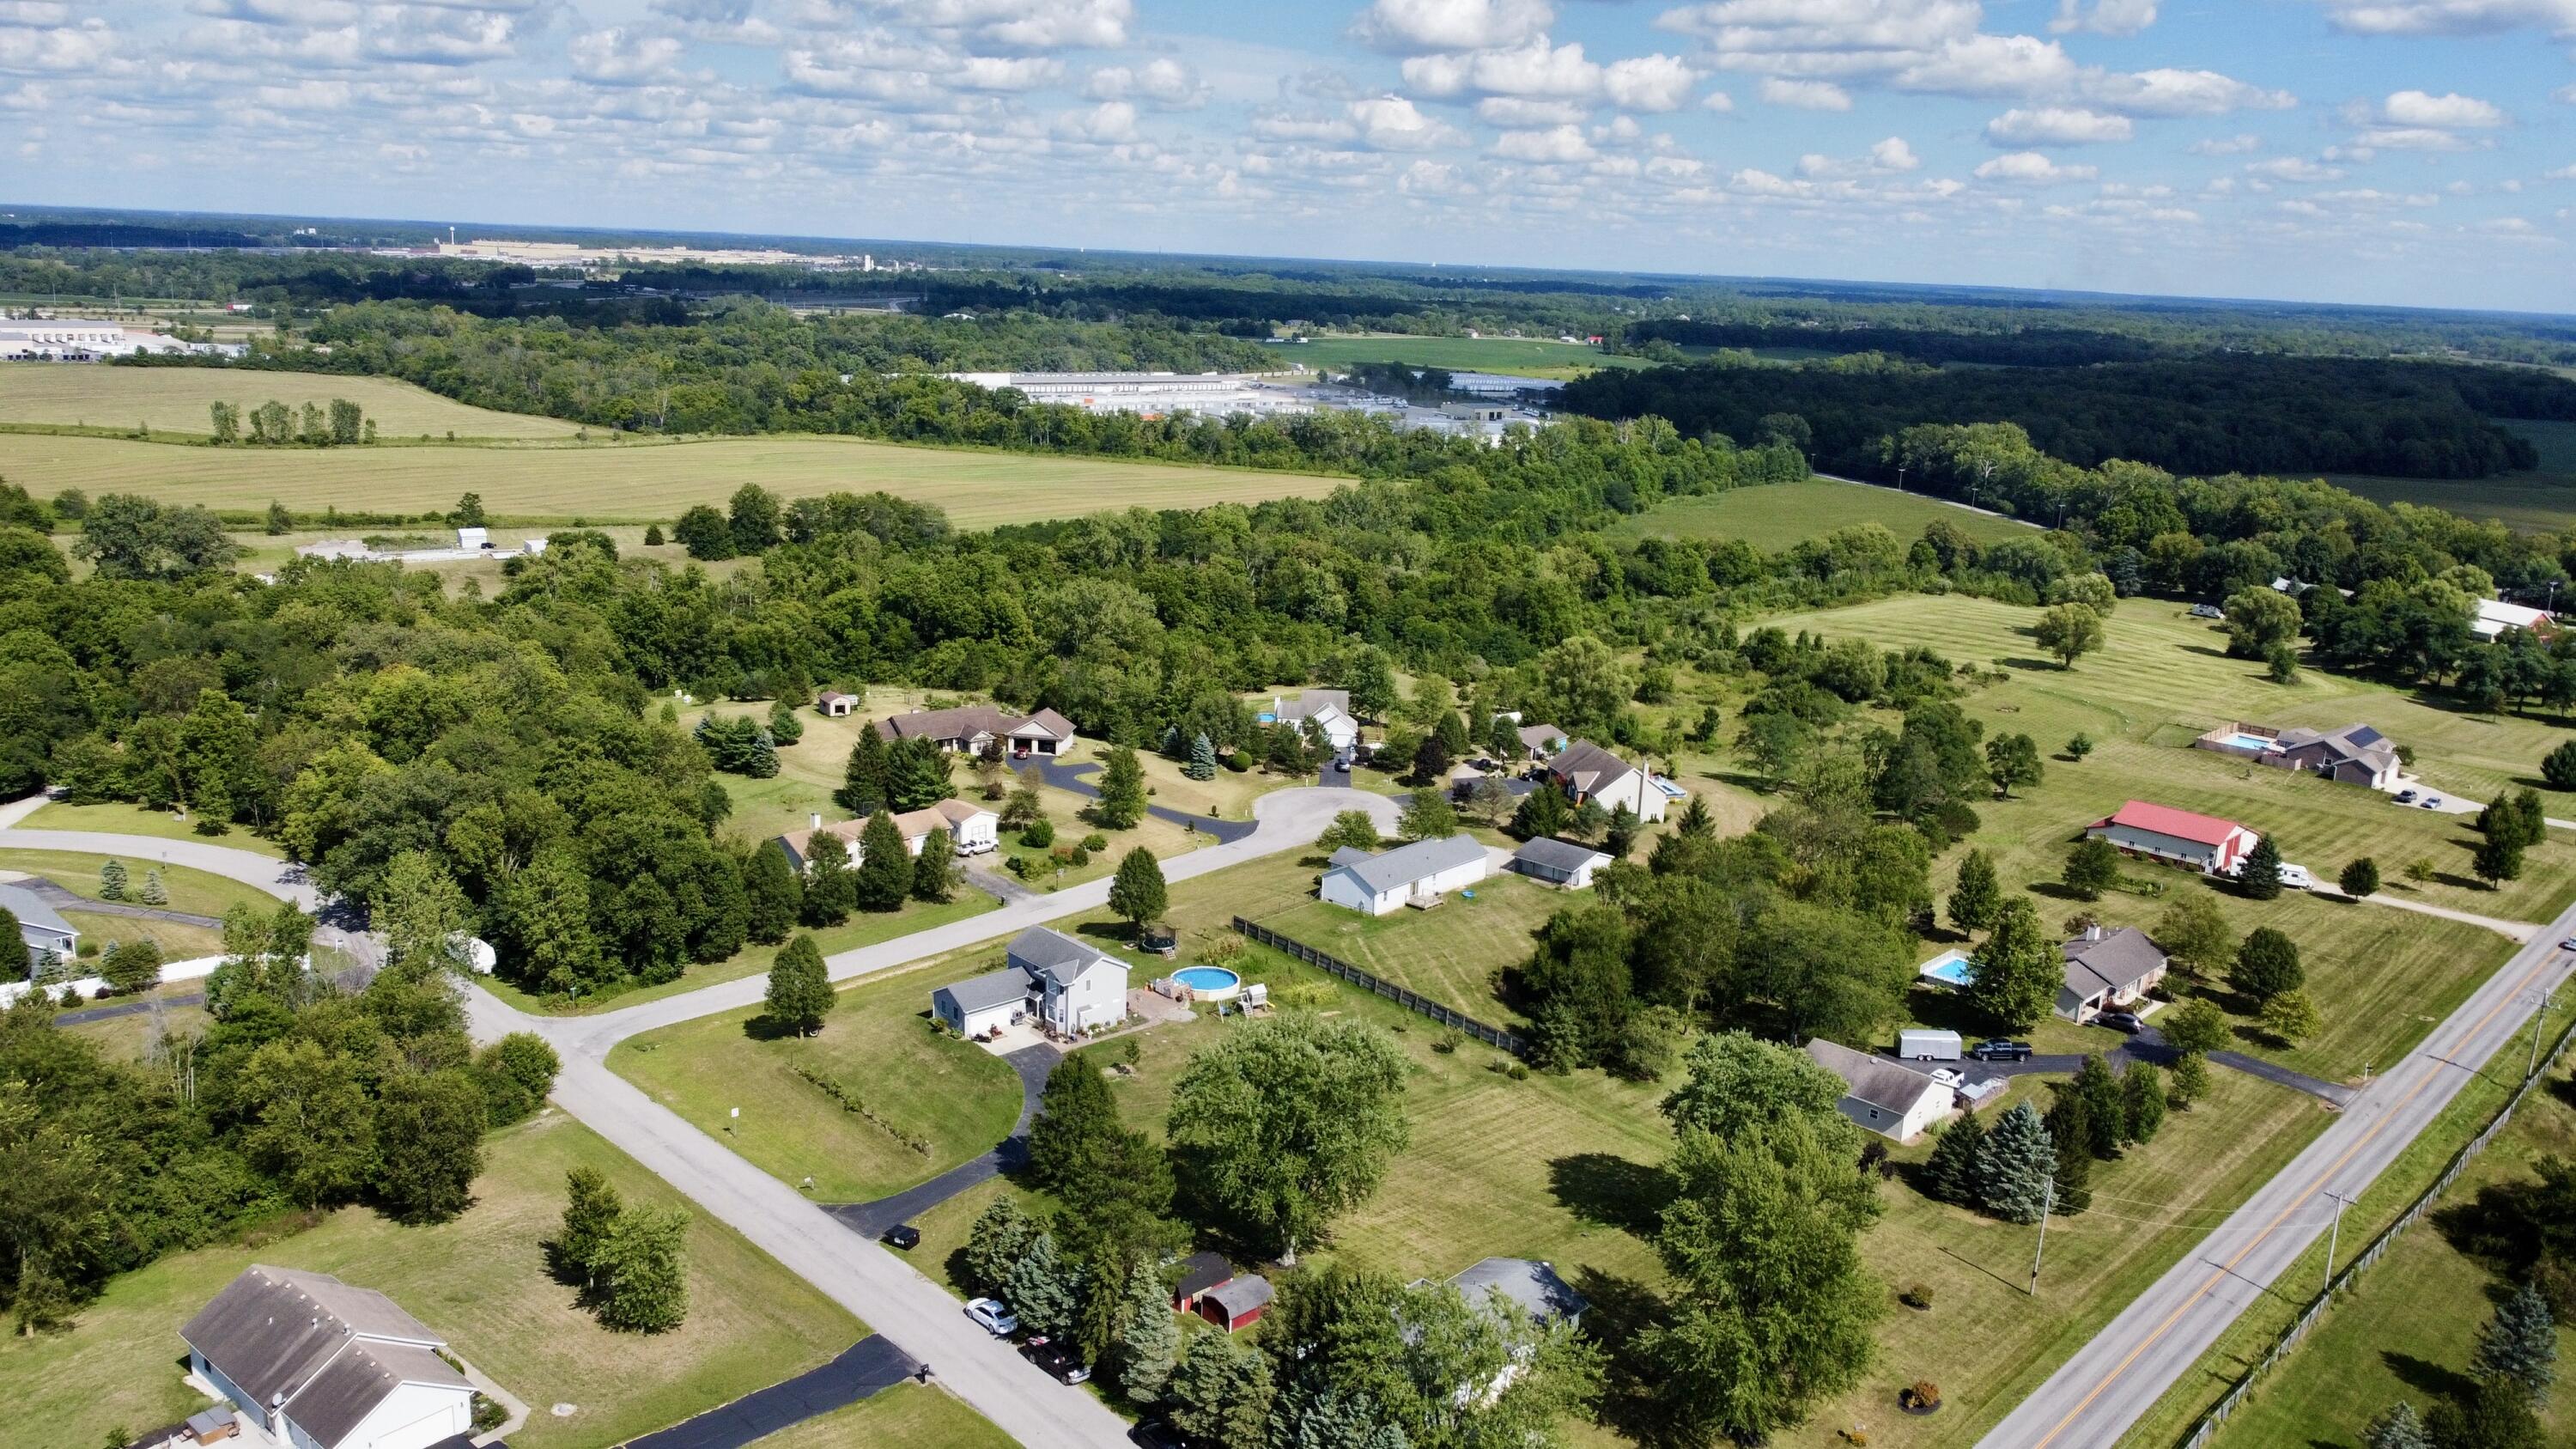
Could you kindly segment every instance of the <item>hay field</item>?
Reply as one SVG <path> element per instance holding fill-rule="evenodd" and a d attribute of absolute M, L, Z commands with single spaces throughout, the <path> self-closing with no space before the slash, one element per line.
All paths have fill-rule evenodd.
<path fill-rule="evenodd" d="M 902 446 L 846 439 L 803 436 L 561 447 L 392 447 L 279 450 L 193 447 L 111 438 L 0 433 L 0 476 L 42 498 L 73 486 L 91 493 L 130 492 L 218 509 L 256 510 L 277 499 L 301 514 L 336 506 L 352 510 L 414 513 L 451 508 L 462 492 L 476 491 L 496 520 L 548 523 L 668 520 L 695 503 L 720 505 L 746 481 L 787 497 L 877 490 L 942 506 L 960 527 L 983 527 L 1131 507 L 1182 508 L 1328 493 L 1344 480 L 1311 475 Z"/>
<path fill-rule="evenodd" d="M 1607 531 L 1612 538 L 1742 539 L 1764 550 L 1779 550 L 1859 523 L 1879 523 L 1910 544 L 1933 519 L 1946 520 L 1976 540 L 1989 543 L 2032 533 L 2032 525 L 1955 506 L 1927 496 L 1817 476 L 1802 481 L 1744 486 L 1713 494 L 1668 499 L 1638 514 L 1620 519 Z"/>
<path fill-rule="evenodd" d="M 210 436 L 209 405 L 228 401 L 247 411 L 273 399 L 295 410 L 308 401 L 322 407 L 338 397 L 359 404 L 387 440 L 452 434 L 461 439 L 573 439 L 578 424 L 555 418 L 493 411 L 460 403 L 405 382 L 381 377 L 202 368 L 147 368 L 39 363 L 0 364 L 0 423 L 130 428 L 142 425 L 154 432 Z"/>

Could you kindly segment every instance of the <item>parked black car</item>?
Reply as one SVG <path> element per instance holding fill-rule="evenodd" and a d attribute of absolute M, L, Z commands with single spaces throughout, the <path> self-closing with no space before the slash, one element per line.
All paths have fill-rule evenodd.
<path fill-rule="evenodd" d="M 2144 1022 L 2136 1013 L 2125 1011 L 2103 1012 L 2095 1018 L 2093 1024 L 2124 1033 L 2134 1035 L 2144 1030 Z"/>
<path fill-rule="evenodd" d="M 1978 1043 L 1967 1051 L 1966 1055 L 1971 1059 L 1982 1061 L 2027 1061 L 2035 1054 L 2031 1043 L 2001 1039 L 1989 1039 Z"/>
<path fill-rule="evenodd" d="M 1069 1348 L 1041 1336 L 1031 1338 L 1021 1348 L 1022 1356 L 1051 1376 L 1068 1385 L 1077 1385 L 1088 1381 L 1091 1376 L 1091 1368 L 1080 1361 Z"/>
<path fill-rule="evenodd" d="M 885 1230 L 880 1240 L 895 1248 L 908 1251 L 916 1247 L 922 1238 L 919 1230 L 911 1224 L 897 1224 Z"/>

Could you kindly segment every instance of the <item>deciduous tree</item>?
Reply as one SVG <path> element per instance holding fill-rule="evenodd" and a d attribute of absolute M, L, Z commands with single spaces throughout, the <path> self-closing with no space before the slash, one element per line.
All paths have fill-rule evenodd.
<path fill-rule="evenodd" d="M 2063 957 L 2057 945 L 2045 933 L 2034 906 L 2026 899 L 2017 897 L 2002 904 L 1993 931 L 1969 958 L 1972 976 L 1964 992 L 1974 1009 L 2001 1029 L 2016 1031 L 2028 1030 L 2048 1013 L 2063 982 Z"/>
<path fill-rule="evenodd" d="M 375 1108 L 377 1150 L 372 1183 L 374 1195 L 396 1219 L 408 1222 L 440 1222 L 462 1212 L 472 1199 L 472 1183 L 482 1167 L 482 1142 L 488 1124 L 485 1092 L 468 1072 L 453 1067 L 427 1072 L 397 1071 L 379 1083 Z"/>
<path fill-rule="evenodd" d="M 1121 859 L 1109 893 L 1108 903 L 1111 910 L 1140 929 L 1146 924 L 1158 920 L 1168 908 L 1168 888 L 1156 858 L 1150 850 L 1140 846 L 1130 850 Z"/>
<path fill-rule="evenodd" d="M 2304 972 L 2297 944 L 2276 928 L 2260 927 L 2249 933 L 2238 947 L 2229 979 L 2231 987 L 2258 1003 L 2266 1003 L 2279 994 L 2299 989 L 2304 983 Z"/>
<path fill-rule="evenodd" d="M 1098 779 L 1099 796 L 1089 813 L 1104 828 L 1121 830 L 1133 828 L 1146 812 L 1147 800 L 1141 765 L 1133 748 L 1114 745 L 1108 752 Z"/>
<path fill-rule="evenodd" d="M 2066 669 L 2072 669 L 2076 659 L 2101 647 L 2105 637 L 2101 616 L 2083 603 L 2065 603 L 2046 609 L 2034 626 L 2033 639 Z"/>
<path fill-rule="evenodd" d="M 811 935 L 798 935 L 777 952 L 768 975 L 764 1006 L 767 1017 L 778 1028 L 806 1037 L 819 1029 L 837 1001 L 823 956 Z"/>
<path fill-rule="evenodd" d="M 1221 1037 L 1191 1060 L 1175 1087 L 1167 1132 L 1190 1188 L 1221 1221 L 1231 1222 L 1290 1265 L 1326 1224 L 1376 1191 L 1392 1158 L 1410 1139 L 1401 1101 L 1408 1069 L 1402 1053 L 1380 1028 L 1294 1012 L 1262 1020 Z"/>

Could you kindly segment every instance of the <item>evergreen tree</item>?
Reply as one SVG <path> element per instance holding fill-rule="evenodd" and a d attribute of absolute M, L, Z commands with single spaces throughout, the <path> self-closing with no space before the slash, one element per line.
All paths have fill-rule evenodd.
<path fill-rule="evenodd" d="M 901 741 L 887 750 L 886 777 L 887 807 L 894 811 L 907 812 L 928 808 L 951 796 L 951 773 L 956 756 L 926 738 Z"/>
<path fill-rule="evenodd" d="M 2095 1157 L 2106 1160 L 2117 1157 L 2126 1138 L 2125 1101 L 2121 1083 L 2111 1073 L 2104 1058 L 2098 1054 L 2087 1055 L 2069 1090 L 2082 1099 L 2084 1132 L 2081 1145 Z"/>
<path fill-rule="evenodd" d="M 1063 1257 L 1051 1232 L 1038 1231 L 1004 1277 L 1001 1294 L 1027 1331 L 1052 1337 L 1060 1336 L 1072 1327 L 1079 1299 L 1079 1269 Z"/>
<path fill-rule="evenodd" d="M 800 742 L 804 731 L 804 726 L 794 707 L 784 697 L 774 701 L 768 715 L 768 734 L 777 746 L 791 746 Z"/>
<path fill-rule="evenodd" d="M 20 921 L 6 906 L 0 906 L 0 983 L 16 983 L 28 980 L 30 975 L 30 952 L 24 940 Z"/>
<path fill-rule="evenodd" d="M 619 1213 L 601 1251 L 603 1290 L 597 1316 L 604 1326 L 623 1331 L 657 1333 L 678 1328 L 687 1315 L 686 1244 L 689 1215 L 684 1209 L 629 1206 Z"/>
<path fill-rule="evenodd" d="M 1603 850 L 1615 860 L 1625 860 L 1632 851 L 1637 836 L 1643 827 L 1643 822 L 1630 807 L 1623 802 L 1612 811 L 1604 838 Z"/>
<path fill-rule="evenodd" d="M 776 1027 L 803 1036 L 814 1034 L 833 1007 L 837 996 L 831 985 L 823 956 L 811 935 L 798 935 L 777 953 L 769 973 L 764 1003 L 767 1016 Z"/>
<path fill-rule="evenodd" d="M 1267 1449 L 1270 1443 L 1268 1427 L 1275 1391 L 1267 1357 L 1223 1333 L 1192 1334 L 1164 1391 L 1170 1423 L 1191 1441 L 1215 1449 Z"/>
<path fill-rule="evenodd" d="M 2546 1404 L 2554 1375 L 2557 1330 L 2547 1301 L 2534 1285 L 2526 1281 L 2501 1303 L 2487 1324 L 2481 1328 L 2471 1360 L 2471 1373 L 2483 1379 L 2502 1379 L 2517 1386 L 2536 1404 Z"/>
<path fill-rule="evenodd" d="M 1712 839 L 1715 835 L 1715 822 L 1703 799 L 1694 794 L 1676 819 L 1674 833 L 1678 836 L 1695 839 Z"/>
<path fill-rule="evenodd" d="M 1168 888 L 1155 856 L 1142 846 L 1130 850 L 1122 857 L 1109 893 L 1108 903 L 1111 910 L 1138 928 L 1160 918 L 1168 907 Z"/>
<path fill-rule="evenodd" d="M 1051 1192 L 1064 1196 L 1083 1173 L 1105 1163 L 1124 1149 L 1118 1139 L 1124 1131 L 1116 1101 L 1096 1059 L 1087 1053 L 1075 1053 L 1059 1059 L 1050 1072 L 1041 1095 L 1039 1113 L 1028 1128 L 1027 1165 L 1032 1182 Z"/>
<path fill-rule="evenodd" d="M 2354 899 L 2359 899 L 2378 893 L 2382 884 L 2380 872 L 2373 858 L 2361 857 L 2348 863 L 2338 876 L 2338 887 L 2343 894 Z"/>
<path fill-rule="evenodd" d="M 2094 1125 L 2090 1119 L 2089 1104 L 2083 1095 L 2070 1092 L 2062 1095 L 2045 1119 L 2054 1151 L 2053 1195 L 2052 1212 L 2068 1217 L 2085 1211 L 2090 1202 L 2089 1181 L 2094 1154 L 2089 1145 L 2094 1139 Z"/>
<path fill-rule="evenodd" d="M 1566 796 L 1553 783 L 1546 783 L 1524 796 L 1512 819 L 1511 833 L 1526 840 L 1558 835 L 1566 830 L 1571 812 Z"/>
<path fill-rule="evenodd" d="M 154 906 L 166 906 L 170 899 L 160 871 L 156 868 L 149 868 L 146 872 L 140 898 L 144 904 Z"/>
<path fill-rule="evenodd" d="M 799 920 L 803 906 L 803 880 L 780 845 L 766 840 L 754 846 L 741 871 L 748 910 L 746 929 L 748 940 L 763 944 L 783 942 Z"/>
<path fill-rule="evenodd" d="M 802 889 L 803 920 L 810 926 L 827 927 L 842 924 L 856 907 L 856 874 L 850 869 L 848 845 L 837 833 L 819 829 L 811 835 L 806 850 L 808 868 Z"/>
<path fill-rule="evenodd" d="M 1992 928 L 2001 907 L 2001 893 L 1992 860 L 1981 850 L 1972 849 L 1962 859 L 1955 885 L 1947 903 L 1950 922 L 1958 930 L 1971 934 Z"/>
<path fill-rule="evenodd" d="M 964 1252 L 968 1277 L 977 1290 L 987 1293 L 999 1293 L 1013 1266 L 1027 1250 L 1038 1229 L 1016 1200 L 1007 1196 L 998 1199 L 973 1223 Z"/>
<path fill-rule="evenodd" d="M 833 794 L 834 801 L 853 815 L 873 814 L 890 801 L 890 765 L 886 742 L 875 724 L 863 724 L 846 763 L 843 786 Z"/>
<path fill-rule="evenodd" d="M 1919 1178 L 1926 1193 L 1936 1198 L 1965 1205 L 1977 1205 L 1980 1195 L 1980 1173 L 1979 1154 L 1987 1135 L 1975 1113 L 1964 1113 L 1942 1128 Z"/>
<path fill-rule="evenodd" d="M 2540 767 L 2543 778 L 2554 789 L 2565 791 L 2576 791 L 2576 739 L 2570 739 L 2552 748 L 2542 760 Z"/>
<path fill-rule="evenodd" d="M 567 1172 L 567 1201 L 559 1234 L 550 1246 L 563 1273 L 583 1279 L 585 1287 L 595 1287 L 606 1263 L 605 1248 L 610 1233 L 623 1208 L 621 1196 L 596 1167 L 582 1166 Z"/>
<path fill-rule="evenodd" d="M 1180 1333 L 1176 1316 L 1158 1274 L 1140 1269 L 1130 1273 L 1124 1308 L 1125 1322 L 1117 1344 L 1121 1387 L 1131 1402 L 1149 1405 L 1158 1399 L 1174 1372 L 1180 1349 Z"/>
<path fill-rule="evenodd" d="M 2236 879 L 2242 893 L 2251 900 L 2266 901 L 2276 899 L 2281 893 L 2281 856 L 2272 836 L 2267 834 L 2258 837 L 2257 842 L 2240 863 Z"/>
<path fill-rule="evenodd" d="M 2151 1064 L 2133 1060 L 2121 1082 L 2123 1107 L 2123 1139 L 2128 1142 L 2142 1144 L 2151 1141 L 2163 1125 L 2168 1105 L 2161 1073 Z"/>
<path fill-rule="evenodd" d="M 891 814 L 882 809 L 870 818 L 859 840 L 859 863 L 853 875 L 853 897 L 858 909 L 875 912 L 898 910 L 911 890 L 915 863 Z"/>
<path fill-rule="evenodd" d="M 1187 778 L 1199 781 L 1213 780 L 1217 770 L 1217 758 L 1214 744 L 1205 732 L 1201 731 L 1194 736 L 1190 743 L 1188 760 L 1183 772 Z"/>
<path fill-rule="evenodd" d="M 2421 1419 L 2411 1403 L 2401 1400 L 2382 1412 L 2366 1429 L 2363 1441 L 2364 1449 L 2432 1449 L 2432 1444 Z"/>
<path fill-rule="evenodd" d="M 2056 1151 L 2047 1125 L 2027 1100 L 2005 1112 L 1991 1132 L 1986 1133 L 1976 1149 L 1976 1202 L 1992 1215 L 2006 1222 L 2028 1224 L 2040 1221 L 2050 1179 L 2055 1170 Z"/>
<path fill-rule="evenodd" d="M 958 875 L 955 844 L 951 832 L 944 828 L 934 828 L 925 838 L 921 854 L 914 859 L 911 892 L 914 899 L 930 903 L 944 903 L 952 899 Z"/>
<path fill-rule="evenodd" d="M 2063 958 L 2059 947 L 2045 934 L 2032 902 L 2018 896 L 2002 904 L 1992 932 L 1970 958 L 1972 977 L 1964 993 L 1977 1011 L 2000 1028 L 2015 1031 L 2028 1030 L 2048 1014 L 2063 983 Z"/>
<path fill-rule="evenodd" d="M 110 857 L 103 864 L 100 871 L 100 895 L 103 900 L 118 902 L 126 901 L 129 885 L 128 869 L 121 861 Z"/>
<path fill-rule="evenodd" d="M 1133 828 L 1146 812 L 1146 795 L 1141 765 L 1133 748 L 1121 745 L 1109 749 L 1098 780 L 1099 795 L 1091 811 L 1094 819 L 1104 828 L 1121 830 Z"/>

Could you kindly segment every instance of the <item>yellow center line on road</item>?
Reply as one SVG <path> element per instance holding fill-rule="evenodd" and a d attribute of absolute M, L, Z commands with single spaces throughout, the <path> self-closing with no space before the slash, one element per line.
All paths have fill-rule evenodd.
<path fill-rule="evenodd" d="M 2340 1171 L 2440 1075 L 2429 1072 L 2366 1131 L 2235 1254 L 2214 1271 L 2060 1419 L 2033 1449 L 2045 1449 L 2090 1408 L 2097 1399 L 2221 1282 L 2235 1275 L 2235 1268 Z M 2508 1006 L 2517 1001 L 2533 981 L 2550 968 L 2553 953 L 2545 951 L 2540 963 L 2458 1038 L 2450 1055 L 2456 1055 L 2457 1046 L 2476 1037 Z"/>

